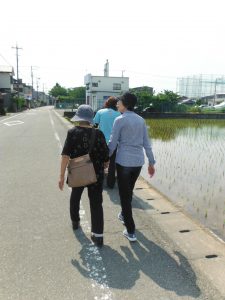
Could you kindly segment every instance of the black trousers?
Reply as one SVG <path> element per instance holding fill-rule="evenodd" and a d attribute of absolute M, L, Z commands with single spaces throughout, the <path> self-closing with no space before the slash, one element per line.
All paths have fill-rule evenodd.
<path fill-rule="evenodd" d="M 91 232 L 98 234 L 103 234 L 104 221 L 103 218 L 103 209 L 102 205 L 103 199 L 102 195 L 103 187 L 103 182 L 98 182 L 97 184 L 93 184 L 87 187 L 90 207 L 91 219 Z M 72 190 L 70 198 L 70 212 L 71 220 L 74 221 L 80 221 L 79 211 L 80 207 L 80 202 L 82 193 L 85 187 L 75 187 L 77 188 L 72 188 Z"/>
<path fill-rule="evenodd" d="M 116 166 L 115 162 L 116 154 L 117 150 L 115 150 L 110 158 L 108 170 L 107 181 L 107 185 L 109 188 L 113 188 L 115 184 L 116 180 L 115 172 L 116 170 Z"/>
<path fill-rule="evenodd" d="M 128 233 L 134 233 L 135 231 L 135 225 L 132 214 L 132 201 L 133 191 L 135 184 L 136 181 L 140 173 L 142 167 L 125 167 L 118 164 L 116 164 L 117 172 L 117 179 L 122 210 L 121 212 L 124 218 L 125 225 L 127 229 Z"/>

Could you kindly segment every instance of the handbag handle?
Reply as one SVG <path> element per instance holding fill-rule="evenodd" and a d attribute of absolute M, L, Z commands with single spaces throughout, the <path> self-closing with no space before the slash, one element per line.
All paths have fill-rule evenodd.
<path fill-rule="evenodd" d="M 93 127 L 92 129 L 91 138 L 89 148 L 89 152 L 88 152 L 89 154 L 92 150 L 94 145 L 96 133 L 96 131 Z"/>

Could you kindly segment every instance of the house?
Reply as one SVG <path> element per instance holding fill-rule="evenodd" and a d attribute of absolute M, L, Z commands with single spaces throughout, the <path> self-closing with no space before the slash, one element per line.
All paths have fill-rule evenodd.
<path fill-rule="evenodd" d="M 94 76 L 90 74 L 87 74 L 84 78 L 84 82 L 86 86 L 86 104 L 88 104 L 92 107 L 94 111 L 96 111 L 104 106 L 104 103 L 108 97 L 113 96 L 118 96 L 129 90 L 129 78 L 127 77 L 113 77 L 109 76 L 109 64 L 108 60 L 107 60 L 104 67 L 104 76 Z"/>
<path fill-rule="evenodd" d="M 12 66 L 8 66 L 0 65 L 0 88 L 1 98 L 0 105 L 2 110 L 8 108 L 12 105 L 11 95 L 14 93 L 13 86 L 13 79 L 14 71 Z"/>
<path fill-rule="evenodd" d="M 0 91 L 7 93 L 5 92 L 11 93 L 13 89 L 13 78 L 14 72 L 13 67 L 9 66 L 1 66 L 0 64 Z"/>
<path fill-rule="evenodd" d="M 204 103 L 208 104 L 210 106 L 218 105 L 223 102 L 225 101 L 225 93 L 217 93 L 212 95 L 211 95 L 200 98 L 200 101 L 201 99 L 202 103 Z"/>
<path fill-rule="evenodd" d="M 139 86 L 141 87 L 130 88 L 130 92 L 132 93 L 139 92 L 146 92 L 153 95 L 154 92 L 153 87 L 145 86 Z"/>

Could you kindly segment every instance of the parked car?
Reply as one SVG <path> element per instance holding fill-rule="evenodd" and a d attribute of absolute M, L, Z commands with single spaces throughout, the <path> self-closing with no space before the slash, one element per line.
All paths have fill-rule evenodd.
<path fill-rule="evenodd" d="M 154 110 L 153 106 L 149 106 L 149 107 L 144 108 L 142 112 L 144 113 L 149 112 L 154 112 Z"/>
<path fill-rule="evenodd" d="M 196 104 L 196 100 L 191 99 L 188 99 L 184 100 L 178 103 L 179 104 L 192 105 Z"/>
<path fill-rule="evenodd" d="M 200 108 L 210 107 L 208 105 L 204 104 L 197 106 Z"/>
<path fill-rule="evenodd" d="M 213 106 L 214 109 L 221 109 L 225 108 L 225 101 L 224 101 L 221 103 Z"/>
<path fill-rule="evenodd" d="M 143 112 L 142 111 L 141 107 L 135 106 L 134 108 L 134 112 L 139 113 Z"/>

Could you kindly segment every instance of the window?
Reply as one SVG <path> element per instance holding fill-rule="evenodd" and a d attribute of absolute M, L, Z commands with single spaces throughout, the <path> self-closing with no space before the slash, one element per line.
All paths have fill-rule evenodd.
<path fill-rule="evenodd" d="M 97 82 L 93 82 L 92 85 L 92 87 L 98 87 L 98 83 Z"/>
<path fill-rule="evenodd" d="M 113 90 L 121 90 L 121 84 L 117 83 L 113 83 Z"/>

